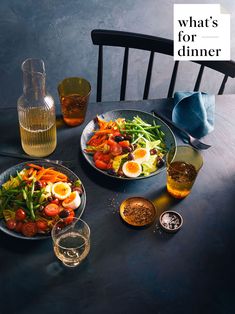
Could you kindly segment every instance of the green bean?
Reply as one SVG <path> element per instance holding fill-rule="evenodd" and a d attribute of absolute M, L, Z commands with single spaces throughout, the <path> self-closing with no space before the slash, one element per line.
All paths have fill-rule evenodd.
<path fill-rule="evenodd" d="M 20 181 L 22 181 L 22 178 L 18 171 L 16 172 L 17 174 L 17 176 Z"/>
<path fill-rule="evenodd" d="M 27 198 L 27 194 L 25 189 L 22 189 L 23 198 L 26 200 Z"/>

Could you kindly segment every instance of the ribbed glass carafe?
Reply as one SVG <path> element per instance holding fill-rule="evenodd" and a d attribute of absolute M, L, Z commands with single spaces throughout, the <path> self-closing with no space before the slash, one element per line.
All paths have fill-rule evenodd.
<path fill-rule="evenodd" d="M 23 79 L 23 95 L 18 100 L 17 106 L 20 130 L 22 148 L 28 155 L 38 157 L 44 157 L 49 155 L 55 150 L 57 141 L 56 138 L 56 123 L 55 106 L 53 98 L 46 92 L 45 83 L 45 78 L 46 76 L 44 62 L 39 59 L 27 59 L 22 63 Z"/>

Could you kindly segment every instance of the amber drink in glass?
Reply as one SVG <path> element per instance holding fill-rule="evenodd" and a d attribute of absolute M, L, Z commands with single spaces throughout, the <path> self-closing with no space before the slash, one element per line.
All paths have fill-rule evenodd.
<path fill-rule="evenodd" d="M 189 146 L 177 146 L 170 149 L 166 157 L 167 169 L 167 189 L 170 195 L 171 195 L 175 198 L 181 199 L 189 195 L 190 193 L 199 171 L 203 164 L 203 160 L 201 154 L 195 149 Z"/>
<path fill-rule="evenodd" d="M 60 100 L 63 119 L 66 124 L 70 126 L 75 126 L 80 125 L 84 122 L 88 103 L 91 90 L 91 87 L 89 82 L 83 78 L 77 77 L 72 77 L 70 78 L 66 78 L 61 82 L 59 83 L 58 87 L 58 91 Z"/>

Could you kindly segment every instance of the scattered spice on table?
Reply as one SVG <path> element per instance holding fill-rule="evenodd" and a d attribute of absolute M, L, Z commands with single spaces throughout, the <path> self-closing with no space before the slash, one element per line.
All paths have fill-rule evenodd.
<path fill-rule="evenodd" d="M 113 197 L 108 199 L 108 207 L 109 211 L 111 209 L 113 214 L 115 214 L 119 212 L 119 201 L 118 199 L 119 195 L 118 193 Z"/>
<path fill-rule="evenodd" d="M 162 229 L 160 224 L 158 223 L 157 222 L 154 230 L 153 228 L 153 233 L 154 233 L 158 232 L 161 236 L 162 232 Z"/>

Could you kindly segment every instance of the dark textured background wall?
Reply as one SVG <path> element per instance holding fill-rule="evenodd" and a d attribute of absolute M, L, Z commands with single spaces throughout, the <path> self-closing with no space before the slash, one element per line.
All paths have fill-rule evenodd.
<path fill-rule="evenodd" d="M 169 38 L 173 38 L 173 3 L 200 3 L 204 1 L 140 0 L 23 0 L 1 0 L 0 9 L 0 106 L 16 106 L 17 98 L 22 92 L 22 75 L 20 67 L 23 60 L 29 57 L 36 57 L 41 58 L 45 61 L 47 76 L 47 89 L 53 95 L 58 105 L 57 86 L 59 81 L 68 76 L 83 76 L 90 80 L 92 87 L 91 101 L 95 100 L 97 60 L 97 47 L 92 45 L 90 35 L 91 29 L 98 28 L 115 29 L 150 34 Z M 107 67 L 105 71 L 104 90 L 104 100 L 116 100 L 119 94 L 121 59 L 122 54 L 119 48 L 112 48 L 110 52 L 105 51 L 105 57 L 107 61 Z M 134 50 L 130 55 L 130 62 L 135 68 L 128 73 L 128 84 L 127 99 L 137 99 L 142 97 L 143 87 L 142 78 L 146 71 L 146 63 L 148 54 Z M 153 81 L 151 87 L 150 98 L 162 97 L 166 96 L 170 74 L 173 66 L 173 62 L 170 57 L 159 56 L 154 62 Z M 179 73 L 180 78 L 176 86 L 176 90 L 189 90 L 193 88 L 195 78 L 192 74 L 199 67 L 183 61 Z M 235 17 L 235 0 L 221 0 L 221 4 L 231 15 L 231 57 L 235 60 L 235 41 L 234 37 Z M 214 75 L 213 71 L 207 71 L 202 87 L 205 91 L 214 92 L 218 90 L 220 75 Z M 234 81 L 230 80 L 225 93 L 235 93 Z M 213 0 L 206 3 L 215 3 Z"/>

